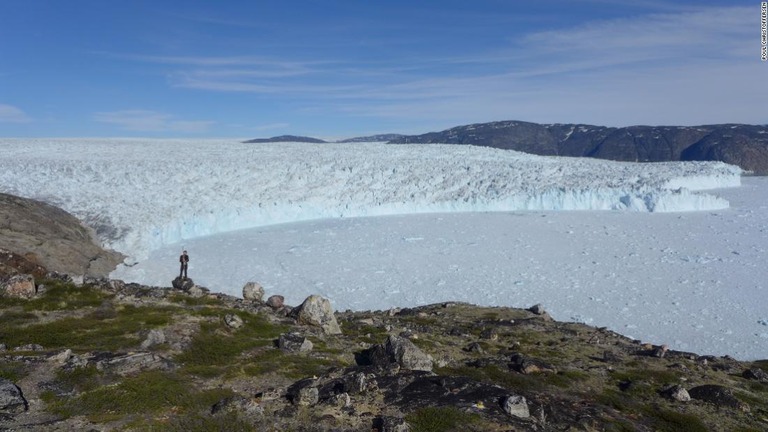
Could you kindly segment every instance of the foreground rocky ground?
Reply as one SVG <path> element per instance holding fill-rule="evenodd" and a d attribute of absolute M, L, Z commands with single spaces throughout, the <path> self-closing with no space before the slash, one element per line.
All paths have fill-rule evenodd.
<path fill-rule="evenodd" d="M 0 431 L 389 431 L 768 431 L 768 360 L 751 362 L 672 351 L 663 346 L 630 340 L 603 328 L 553 321 L 540 305 L 527 310 L 479 307 L 456 302 L 384 311 L 334 312 L 327 300 L 313 295 L 297 307 L 286 306 L 281 295 L 267 296 L 257 283 L 243 286 L 243 299 L 209 292 L 189 279 L 172 281 L 173 287 L 148 287 L 99 278 L 118 257 L 95 246 L 87 231 L 70 215 L 40 203 L 0 195 L 0 255 Z"/>
<path fill-rule="evenodd" d="M 606 329 L 553 321 L 539 305 L 528 310 L 478 307 L 457 302 L 377 312 L 333 312 L 328 301 L 314 295 L 295 308 L 283 304 L 280 295 L 265 296 L 258 284 L 245 285 L 242 298 L 209 293 L 189 280 L 174 280 L 174 288 L 147 287 L 103 279 L 89 279 L 77 287 L 69 277 L 50 273 L 32 279 L 6 277 L 0 304 L 0 431 L 126 430 L 359 431 L 765 431 L 768 427 L 768 361 L 746 362 L 679 352 L 625 338 Z M 5 252 L 5 266 L 24 264 L 23 257 Z"/>

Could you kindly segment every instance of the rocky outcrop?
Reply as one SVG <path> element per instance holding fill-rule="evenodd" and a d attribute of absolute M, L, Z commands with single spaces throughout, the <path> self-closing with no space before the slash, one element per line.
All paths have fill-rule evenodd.
<path fill-rule="evenodd" d="M 444 131 L 412 136 L 402 136 L 389 143 L 437 143 L 474 145 L 521 151 L 534 154 L 600 158 L 609 160 L 651 162 L 704 160 L 725 162 L 762 175 L 768 174 L 768 126 L 734 124 L 708 125 L 690 127 L 672 126 L 634 126 L 617 128 L 579 124 L 540 124 L 517 121 L 502 121 L 454 127 Z"/>
<path fill-rule="evenodd" d="M 43 202 L 0 193 L 0 248 L 13 252 L 26 258 L 27 260 L 53 271 L 74 275 L 81 275 L 101 277 L 107 276 L 124 258 L 121 254 L 103 249 L 98 245 L 93 231 L 85 226 L 76 218 L 63 210 Z"/>
<path fill-rule="evenodd" d="M 14 383 L 4 378 L 0 378 L 0 419 L 1 421 L 4 415 L 13 415 L 21 413 L 28 409 L 28 404 L 22 393 L 21 389 Z"/>

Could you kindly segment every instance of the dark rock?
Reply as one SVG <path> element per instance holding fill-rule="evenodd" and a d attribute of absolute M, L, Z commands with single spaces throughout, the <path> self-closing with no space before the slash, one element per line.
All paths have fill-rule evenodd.
<path fill-rule="evenodd" d="M 191 278 L 176 277 L 172 282 L 173 288 L 187 292 L 196 285 Z"/>
<path fill-rule="evenodd" d="M 704 385 L 692 388 L 688 392 L 692 399 L 700 400 L 711 403 L 719 407 L 726 407 L 738 409 L 745 412 L 749 412 L 750 410 L 749 406 L 737 399 L 734 395 L 732 390 L 726 387 L 718 385 Z"/>
<path fill-rule="evenodd" d="M 371 363 L 378 365 L 387 363 L 391 364 L 396 362 L 402 369 L 415 370 L 432 371 L 433 363 L 432 357 L 426 354 L 409 340 L 398 336 L 389 336 L 384 346 L 383 354 L 387 360 L 379 358 Z M 381 350 L 377 350 L 376 353 L 381 353 Z"/>
<path fill-rule="evenodd" d="M 757 368 L 751 368 L 753 369 L 748 369 L 743 372 L 742 375 L 745 379 L 753 380 L 765 383 L 768 383 L 768 373 L 761 369 Z"/>
<path fill-rule="evenodd" d="M 555 367 L 540 360 L 526 357 L 516 352 L 511 358 L 510 368 L 523 374 L 556 374 L 557 372 Z"/>
<path fill-rule="evenodd" d="M 284 297 L 281 295 L 272 295 L 267 299 L 266 304 L 268 306 L 275 310 L 277 310 L 284 307 Z"/>
<path fill-rule="evenodd" d="M 382 416 L 374 419 L 373 424 L 373 429 L 379 432 L 408 432 L 411 430 L 409 425 L 403 418 L 388 416 Z"/>
<path fill-rule="evenodd" d="M 480 335 L 481 338 L 484 339 L 493 341 L 498 340 L 499 335 L 498 334 L 498 330 L 494 328 L 487 328 L 482 331 Z"/>
<path fill-rule="evenodd" d="M 18 414 L 28 410 L 28 404 L 22 393 L 21 389 L 12 382 L 4 378 L 0 378 L 0 413 L 5 414 Z"/>
<path fill-rule="evenodd" d="M 529 311 L 537 315 L 542 315 L 546 312 L 544 308 L 541 304 L 537 304 L 527 309 Z"/>
<path fill-rule="evenodd" d="M 278 347 L 283 351 L 292 353 L 305 352 L 311 351 L 313 348 L 312 342 L 300 334 L 298 333 L 288 333 L 280 335 L 278 342 Z"/>
<path fill-rule="evenodd" d="M 481 354 L 485 353 L 485 351 L 479 343 L 475 342 L 473 342 L 468 345 L 468 346 L 464 348 L 464 351 L 471 352 L 479 353 Z"/>
<path fill-rule="evenodd" d="M 319 390 L 314 379 L 306 379 L 298 382 L 289 387 L 287 391 L 287 396 L 293 405 L 304 406 L 315 406 L 319 401 Z"/>

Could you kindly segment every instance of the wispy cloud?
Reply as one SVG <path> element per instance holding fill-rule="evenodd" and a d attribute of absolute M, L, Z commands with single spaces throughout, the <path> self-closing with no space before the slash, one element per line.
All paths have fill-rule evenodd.
<path fill-rule="evenodd" d="M 581 121 L 615 125 L 641 123 L 699 123 L 707 121 L 766 121 L 757 114 L 768 96 L 766 86 L 756 86 L 765 76 L 755 52 L 755 9 L 742 7 L 703 8 L 660 8 L 651 0 L 646 7 L 663 12 L 626 18 L 598 20 L 572 26 L 515 36 L 505 45 L 474 51 L 457 51 L 454 56 L 388 57 L 356 61 L 350 58 L 317 61 L 251 56 L 158 56 L 120 55 L 124 59 L 165 66 L 164 73 L 171 87 L 214 92 L 257 94 L 277 101 L 292 100 L 297 113 L 330 113 L 408 120 L 423 120 L 446 124 L 488 119 L 516 118 L 535 121 Z M 126 128 L 167 129 L 180 122 L 164 114 L 131 111 L 101 118 Z"/>
<path fill-rule="evenodd" d="M 147 110 L 122 110 L 124 111 L 103 112 L 95 113 L 92 118 L 98 122 L 110 124 L 127 131 L 142 132 L 166 132 L 199 133 L 207 132 L 214 123 L 213 121 L 193 120 L 180 120 L 171 115 Z"/>
<path fill-rule="evenodd" d="M 0 122 L 11 123 L 25 123 L 33 121 L 25 112 L 18 108 L 14 106 L 5 104 L 0 104 Z"/>

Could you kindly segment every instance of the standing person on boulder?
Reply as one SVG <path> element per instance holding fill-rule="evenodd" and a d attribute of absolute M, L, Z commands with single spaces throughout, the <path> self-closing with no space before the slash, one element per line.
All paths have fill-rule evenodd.
<path fill-rule="evenodd" d="M 180 273 L 179 278 L 182 278 L 182 274 L 183 275 L 183 279 L 187 279 L 187 272 L 189 259 L 189 255 L 188 255 L 186 250 L 183 250 L 183 251 L 179 258 L 180 266 Z"/>

